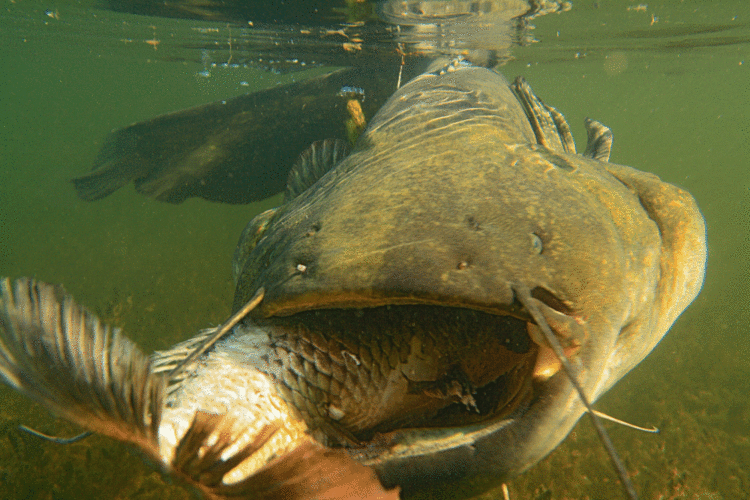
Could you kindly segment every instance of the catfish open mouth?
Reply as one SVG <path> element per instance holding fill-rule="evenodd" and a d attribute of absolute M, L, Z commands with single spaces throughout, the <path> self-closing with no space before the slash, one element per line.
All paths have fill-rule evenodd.
<path fill-rule="evenodd" d="M 275 373 L 286 396 L 300 411 L 311 426 L 323 430 L 328 439 L 359 442 L 371 440 L 375 434 L 413 427 L 455 427 L 501 417 L 528 403 L 532 395 L 533 375 L 540 348 L 529 336 L 529 322 L 512 316 L 495 314 L 467 308 L 432 305 L 411 304 L 358 308 L 336 308 L 309 310 L 282 317 L 277 316 L 253 320 L 269 334 L 277 368 Z"/>

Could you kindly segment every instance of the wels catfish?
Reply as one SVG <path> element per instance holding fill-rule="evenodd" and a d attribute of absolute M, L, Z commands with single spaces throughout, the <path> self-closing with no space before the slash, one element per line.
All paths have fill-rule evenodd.
<path fill-rule="evenodd" d="M 423 73 L 401 87 L 380 108 L 350 151 L 339 141 L 318 142 L 292 167 L 285 204 L 253 218 L 241 236 L 233 265 L 236 283 L 233 317 L 223 326 L 148 359 L 117 331 L 110 330 L 58 288 L 25 279 L 2 283 L 0 311 L 0 371 L 5 382 L 58 414 L 93 431 L 134 443 L 171 473 L 186 479 L 211 498 L 391 498 L 433 494 L 449 486 L 457 497 L 493 488 L 532 466 L 555 448 L 594 402 L 649 353 L 702 288 L 706 256 L 705 223 L 691 195 L 649 173 L 608 163 L 612 134 L 604 125 L 588 119 L 588 146 L 578 155 L 563 115 L 537 99 L 522 79 L 510 84 L 498 72 L 457 59 L 435 61 Z"/>

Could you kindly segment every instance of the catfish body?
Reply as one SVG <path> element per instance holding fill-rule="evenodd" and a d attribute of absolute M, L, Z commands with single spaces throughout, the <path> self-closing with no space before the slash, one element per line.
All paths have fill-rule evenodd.
<path fill-rule="evenodd" d="M 691 195 L 639 170 L 608 163 L 611 132 L 596 121 L 588 121 L 589 143 L 583 155 L 577 153 L 563 116 L 537 99 L 522 80 L 511 85 L 497 72 L 458 61 L 440 61 L 396 92 L 380 109 L 349 155 L 292 200 L 250 222 L 237 249 L 234 266 L 237 282 L 235 310 L 262 286 L 265 300 L 251 314 L 252 320 L 283 333 L 268 340 L 280 352 L 278 379 L 314 428 L 332 423 L 357 436 L 378 437 L 364 447 L 350 447 L 352 455 L 375 468 L 385 484 L 416 490 L 461 477 L 491 477 L 495 484 L 525 470 L 557 446 L 583 413 L 583 405 L 558 365 L 545 366 L 550 352 L 526 306 L 535 304 L 578 368 L 578 379 L 590 400 L 595 400 L 645 357 L 701 289 L 706 255 L 704 221 Z M 431 320 L 456 309 L 476 311 L 524 322 L 534 346 L 532 369 L 517 359 L 483 379 L 465 367 L 485 363 L 481 349 L 465 353 Z M 432 363 L 415 362 L 414 353 L 424 349 L 425 339 L 413 334 L 390 352 L 362 330 L 334 334 L 309 318 L 312 311 L 352 325 L 358 321 L 382 324 L 389 340 L 409 322 L 409 307 L 431 307 L 431 314 L 420 316 L 431 342 L 443 345 L 431 351 Z M 382 412 L 383 406 L 414 396 L 414 381 L 441 384 L 442 407 L 425 404 L 411 426 L 395 419 L 404 409 Z M 327 356 L 336 348 L 373 363 L 349 363 L 339 352 L 344 389 L 328 392 L 308 376 L 320 368 L 316 355 Z M 494 407 L 479 419 L 471 417 L 467 395 L 478 395 L 473 404 L 490 406 L 498 386 L 513 394 L 505 408 Z M 370 380 L 372 365 L 385 373 L 366 398 L 356 398 L 346 382 Z M 501 339 L 519 338 L 506 332 L 518 327 L 503 325 Z M 375 417 L 361 413 L 368 405 L 379 408 Z M 314 355 L 299 350 L 313 344 Z M 446 412 L 456 417 L 444 426 Z M 494 345 L 489 335 L 479 344 Z"/>

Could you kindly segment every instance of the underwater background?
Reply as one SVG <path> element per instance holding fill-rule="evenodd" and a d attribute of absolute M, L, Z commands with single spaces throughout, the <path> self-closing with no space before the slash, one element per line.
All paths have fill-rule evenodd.
<path fill-rule="evenodd" d="M 595 404 L 599 410 L 633 423 L 662 429 L 656 436 L 605 423 L 642 499 L 750 499 L 750 1 L 575 1 L 570 11 L 533 20 L 536 42 L 512 48 L 514 59 L 499 69 L 509 80 L 523 74 L 539 97 L 565 114 L 581 150 L 585 142 L 584 117 L 591 117 L 609 126 L 615 135 L 611 161 L 654 173 L 694 194 L 707 222 L 709 257 L 704 289 L 650 356 Z M 178 206 L 143 198 L 129 186 L 93 204 L 79 200 L 69 179 L 87 172 L 109 131 L 161 114 L 305 77 L 311 71 L 279 74 L 242 64 L 225 64 L 233 27 L 226 23 L 146 17 L 95 9 L 88 1 L 1 0 L 0 21 L 0 276 L 27 276 L 64 285 L 73 296 L 108 323 L 117 325 L 146 352 L 166 348 L 228 318 L 232 300 L 231 258 L 241 230 L 254 215 L 281 202 L 280 195 L 251 205 L 232 206 L 191 199 Z M 72 435 L 81 431 L 0 386 L 0 499 L 193 499 L 190 490 L 169 482 L 130 448 L 97 435 L 66 447 L 42 441 L 16 430 L 20 423 L 54 435 Z M 511 498 L 542 500 L 618 498 L 624 494 L 589 421 L 583 418 L 564 443 L 542 462 L 509 483 Z M 197 38 L 214 42 L 216 50 L 190 50 L 177 42 Z M 481 498 L 503 498 L 498 490 Z"/>

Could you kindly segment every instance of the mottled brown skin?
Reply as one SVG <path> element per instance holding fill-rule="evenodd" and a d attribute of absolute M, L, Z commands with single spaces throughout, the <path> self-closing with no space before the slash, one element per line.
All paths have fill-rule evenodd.
<path fill-rule="evenodd" d="M 239 309 L 261 286 L 266 290 L 263 302 L 252 314 L 254 321 L 283 332 L 270 340 L 278 344 L 284 384 L 303 412 L 316 413 L 329 437 L 337 432 L 356 439 L 347 443 L 353 456 L 375 468 L 385 485 L 401 485 L 407 493 L 463 478 L 494 485 L 522 471 L 546 455 L 565 437 L 584 410 L 563 373 L 537 381 L 508 412 L 498 408 L 481 419 L 451 420 L 448 428 L 424 424 L 436 415 L 434 408 L 410 416 L 414 422 L 373 419 L 363 427 L 330 409 L 331 396 L 305 386 L 306 373 L 315 378 L 318 365 L 313 351 L 308 365 L 292 366 L 299 343 L 289 341 L 288 324 L 292 324 L 301 338 L 314 339 L 318 332 L 304 321 L 305 310 L 335 315 L 350 310 L 362 311 L 367 320 L 373 308 L 388 306 L 433 306 L 435 316 L 454 307 L 530 321 L 516 294 L 536 303 L 555 334 L 571 351 L 581 385 L 593 401 L 646 356 L 700 289 L 705 261 L 705 228 L 692 196 L 652 175 L 592 158 L 603 156 L 590 147 L 589 157 L 565 150 L 549 131 L 531 127 L 537 111 L 527 111 L 501 75 L 488 69 L 441 62 L 397 91 L 375 116 L 349 156 L 295 199 L 250 223 L 236 254 L 237 287 L 234 308 Z M 316 349 L 328 352 L 338 350 L 346 369 L 345 336 L 325 334 Z M 492 374 L 521 369 L 526 361 L 516 361 Z M 459 390 L 443 400 L 443 408 L 466 395 Z M 386 405 L 390 398 L 363 398 L 356 404 L 366 406 L 372 400 Z M 408 379 L 409 361 L 393 369 Z M 462 380 L 463 374 L 448 380 L 449 385 Z M 449 356 L 469 355 L 454 349 Z M 363 443 L 375 431 L 386 431 Z"/>

